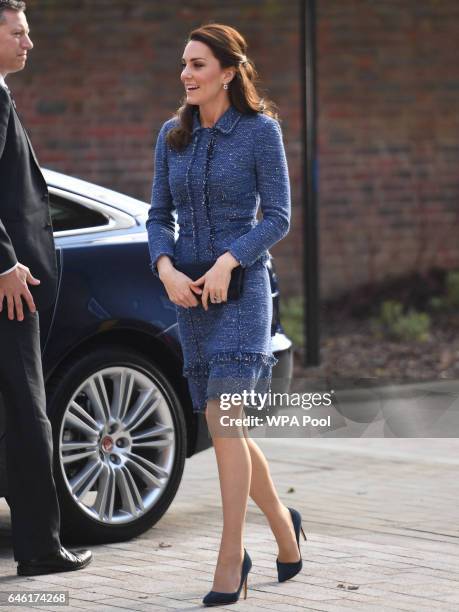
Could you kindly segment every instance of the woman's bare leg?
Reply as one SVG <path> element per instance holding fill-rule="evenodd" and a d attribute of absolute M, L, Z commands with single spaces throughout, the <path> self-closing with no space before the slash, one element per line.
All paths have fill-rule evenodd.
<path fill-rule="evenodd" d="M 240 584 L 242 562 L 244 554 L 243 535 L 251 477 L 251 461 L 249 449 L 242 428 L 225 428 L 224 432 L 217 421 L 222 414 L 230 416 L 240 416 L 240 406 L 221 413 L 218 400 L 210 400 L 207 405 L 206 415 L 216 457 L 219 475 L 223 512 L 223 528 L 219 552 L 212 590 L 223 592 L 235 592 Z"/>
<path fill-rule="evenodd" d="M 268 463 L 263 453 L 254 440 L 250 438 L 248 430 L 244 426 L 244 433 L 250 454 L 252 469 L 252 474 L 250 490 L 250 496 L 266 516 L 271 529 L 276 539 L 278 547 L 278 559 L 282 562 L 291 562 L 298 561 L 300 557 L 290 513 L 287 507 L 280 500 L 271 476 Z"/>

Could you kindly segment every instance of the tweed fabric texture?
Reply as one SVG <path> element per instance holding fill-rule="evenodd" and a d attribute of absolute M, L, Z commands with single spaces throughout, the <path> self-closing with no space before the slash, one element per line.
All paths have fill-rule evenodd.
<path fill-rule="evenodd" d="M 152 272 L 157 275 L 157 258 L 166 253 L 174 263 L 212 261 L 229 250 L 245 269 L 244 287 L 241 298 L 221 303 L 210 303 L 207 313 L 201 306 L 186 308 L 176 305 L 179 334 L 184 358 L 183 373 L 187 378 L 194 412 L 203 412 L 208 399 L 216 399 L 223 393 L 250 391 L 265 392 L 269 390 L 273 366 L 278 362 L 271 349 L 272 296 L 267 262 L 270 257 L 268 249 L 285 236 L 289 230 L 291 210 L 289 177 L 280 124 L 262 113 L 244 114 L 231 105 L 212 128 L 201 127 L 197 110 L 194 115 L 191 141 L 183 151 L 175 151 L 166 142 L 167 132 L 178 123 L 175 118 L 166 121 L 159 132 L 155 149 L 155 170 L 147 226 Z M 260 206 L 263 216 L 260 221 L 255 217 Z M 180 231 L 176 239 L 176 221 Z"/>

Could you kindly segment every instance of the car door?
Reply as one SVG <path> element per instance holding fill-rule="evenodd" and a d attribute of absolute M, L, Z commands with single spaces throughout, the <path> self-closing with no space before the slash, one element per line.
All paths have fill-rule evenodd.
<path fill-rule="evenodd" d="M 64 194 L 52 187 L 49 188 L 50 196 L 50 212 L 53 226 L 53 230 L 55 238 L 61 236 L 66 233 L 74 234 L 80 231 L 86 231 L 90 228 L 108 225 L 108 219 L 99 213 L 78 203 L 70 197 L 66 197 Z M 52 327 L 54 315 L 59 298 L 63 268 L 64 252 L 61 245 L 56 244 L 56 255 L 58 271 L 58 287 L 56 299 L 52 307 L 40 313 L 40 328 L 42 348 L 43 355 L 45 353 L 47 344 Z"/>

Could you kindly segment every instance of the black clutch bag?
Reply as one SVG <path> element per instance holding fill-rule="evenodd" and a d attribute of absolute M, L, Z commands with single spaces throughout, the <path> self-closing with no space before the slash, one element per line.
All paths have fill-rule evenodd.
<path fill-rule="evenodd" d="M 209 262 L 194 262 L 175 264 L 175 268 L 185 274 L 193 280 L 196 280 L 202 276 L 216 263 L 211 261 Z M 241 295 L 243 287 L 243 282 L 245 269 L 240 265 L 232 269 L 230 282 L 228 288 L 227 295 L 227 299 L 238 299 Z M 193 292 L 198 301 L 201 301 L 201 296 Z"/>

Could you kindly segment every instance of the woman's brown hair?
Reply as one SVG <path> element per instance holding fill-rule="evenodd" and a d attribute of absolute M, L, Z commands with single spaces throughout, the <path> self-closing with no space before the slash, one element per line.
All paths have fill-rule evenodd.
<path fill-rule="evenodd" d="M 246 57 L 247 44 L 243 36 L 235 29 L 227 25 L 211 23 L 200 27 L 194 30 L 189 34 L 187 43 L 193 40 L 206 44 L 220 63 L 222 69 L 236 67 L 236 72 L 228 87 L 228 92 L 231 104 L 239 111 L 244 114 L 263 113 L 277 119 L 277 112 L 273 102 L 260 96 L 256 87 L 258 76 L 252 61 Z M 179 125 L 168 132 L 167 141 L 174 150 L 182 150 L 190 143 L 193 123 L 193 114 L 197 106 L 185 102 L 176 111 L 175 116 L 179 121 Z"/>

